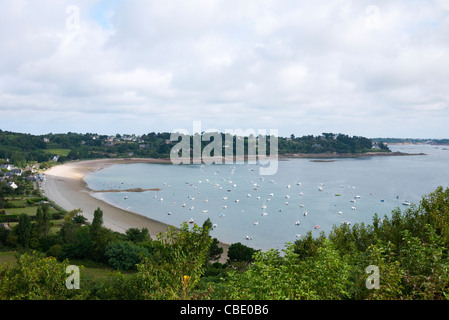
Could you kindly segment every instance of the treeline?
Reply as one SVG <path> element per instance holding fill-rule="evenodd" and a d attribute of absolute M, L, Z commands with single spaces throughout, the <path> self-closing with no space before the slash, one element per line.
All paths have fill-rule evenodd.
<path fill-rule="evenodd" d="M 372 140 L 376 142 L 393 143 L 397 143 L 416 144 L 421 144 L 442 145 L 449 145 L 449 139 L 427 139 L 407 138 L 393 138 L 390 137 L 386 138 L 373 138 Z"/>
<path fill-rule="evenodd" d="M 155 240 L 148 241 L 146 232 L 135 230 L 124 235 L 122 239 L 110 242 L 105 250 L 104 240 L 110 232 L 102 228 L 99 210 L 91 225 L 75 226 L 76 232 L 61 232 L 72 240 L 58 248 L 51 246 L 46 256 L 37 254 L 26 254 L 21 257 L 16 267 L 0 267 L 0 299 L 7 299 L 160 299 L 209 299 L 280 300 L 289 299 L 360 300 L 364 299 L 421 300 L 449 300 L 449 191 L 439 187 L 432 193 L 423 197 L 419 205 L 413 205 L 404 211 L 394 210 L 390 217 L 374 217 L 371 225 L 360 224 L 335 226 L 327 237 L 322 233 L 317 238 L 308 233 L 305 237 L 287 245 L 282 254 L 279 250 L 257 251 L 237 243 L 230 251 L 239 252 L 234 259 L 229 258 L 227 264 L 209 263 L 213 239 L 208 235 L 209 225 L 189 227 L 186 222 L 179 230 L 172 229 Z M 92 259 L 106 254 L 119 270 L 131 268 L 132 272 L 117 271 L 105 279 L 92 282 L 82 276 L 80 290 L 64 290 L 64 269 L 69 260 L 59 262 L 54 256 L 62 258 L 73 255 L 90 255 Z M 76 223 L 74 214 L 67 222 Z"/>
<path fill-rule="evenodd" d="M 30 162 L 42 163 L 51 160 L 56 156 L 59 163 L 69 160 L 124 157 L 170 158 L 170 153 L 179 141 L 170 141 L 170 132 L 158 133 L 153 132 L 139 136 L 118 134 L 114 136 L 100 135 L 92 133 L 81 134 L 69 132 L 65 134 L 49 134 L 37 136 L 28 134 L 0 131 L 0 159 L 9 159 L 10 163 L 23 167 Z M 372 151 L 373 141 L 367 138 L 358 136 L 350 136 L 343 134 L 323 133 L 322 135 L 316 136 L 311 135 L 300 137 L 291 136 L 287 138 L 278 136 L 278 151 L 279 155 L 298 153 L 361 153 Z M 214 150 L 225 156 L 226 148 L 231 147 L 225 144 L 227 136 L 221 132 L 222 144 L 222 150 Z M 257 138 L 249 136 L 242 139 L 247 154 L 249 140 Z M 233 136 L 232 140 L 233 154 L 236 154 L 237 137 Z M 267 144 L 266 153 L 270 153 L 270 136 L 265 136 L 265 140 Z M 201 151 L 214 140 L 201 141 Z M 382 143 L 375 144 L 383 151 L 389 151 L 388 147 Z M 189 136 L 190 144 L 193 150 L 193 136 Z"/>
<path fill-rule="evenodd" d="M 372 150 L 373 146 L 373 140 L 359 136 L 349 136 L 344 134 L 324 133 L 318 136 L 309 135 L 301 137 L 296 137 L 293 135 L 288 139 L 279 139 L 279 154 L 300 153 L 364 153 Z M 381 142 L 376 146 L 383 151 L 390 151 L 386 145 Z"/>

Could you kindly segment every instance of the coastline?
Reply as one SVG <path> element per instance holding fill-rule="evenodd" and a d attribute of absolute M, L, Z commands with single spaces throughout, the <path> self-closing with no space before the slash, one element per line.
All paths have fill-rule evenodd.
<path fill-rule="evenodd" d="M 99 207 L 103 212 L 103 226 L 115 232 L 125 233 L 130 228 L 147 228 L 153 240 L 160 233 L 164 234 L 168 229 L 170 225 L 133 212 L 116 207 L 98 198 L 93 195 L 93 190 L 89 189 L 84 179 L 87 174 L 94 172 L 115 164 L 150 163 L 166 164 L 171 163 L 169 159 L 137 158 L 131 159 L 122 158 L 118 159 L 100 159 L 79 161 L 75 161 L 55 166 L 49 169 L 45 173 L 45 182 L 43 182 L 41 188 L 46 196 L 67 211 L 81 209 L 84 217 L 91 223 L 94 211 Z M 227 259 L 227 253 L 230 245 L 219 241 L 219 246 L 223 248 L 223 254 L 219 261 L 223 264 Z"/>
<path fill-rule="evenodd" d="M 84 217 L 91 223 L 94 211 L 99 207 L 103 212 L 103 223 L 106 228 L 117 232 L 124 233 L 130 228 L 147 228 L 153 239 L 160 233 L 164 234 L 168 229 L 170 225 L 156 220 L 115 206 L 98 198 L 93 194 L 97 192 L 89 189 L 84 179 L 87 174 L 91 173 L 116 164 L 148 163 L 163 164 L 172 164 L 171 159 L 139 158 L 110 158 L 106 159 L 99 159 L 78 161 L 74 161 L 54 166 L 45 172 L 45 182 L 42 183 L 41 187 L 45 195 L 51 200 L 63 208 L 68 211 L 80 209 Z M 330 158 L 343 158 L 363 156 L 392 156 L 423 155 L 425 154 L 412 154 L 397 152 L 374 152 L 366 154 L 299 154 L 283 155 L 279 156 L 279 160 L 286 160 L 296 158 L 313 158 L 317 159 Z M 220 246 L 225 250 L 220 261 L 225 262 L 227 255 L 227 251 L 230 245 L 226 243 L 220 242 Z"/>

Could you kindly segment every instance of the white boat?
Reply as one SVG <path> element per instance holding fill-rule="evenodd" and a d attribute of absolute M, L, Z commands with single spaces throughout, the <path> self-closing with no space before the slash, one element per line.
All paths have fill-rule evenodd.
<path fill-rule="evenodd" d="M 245 240 L 252 240 L 252 237 L 248 235 L 246 235 L 245 238 Z"/>
<path fill-rule="evenodd" d="M 192 217 L 189 221 L 189 223 L 194 223 L 194 221 Z"/>
<path fill-rule="evenodd" d="M 356 210 L 356 207 L 353 207 L 350 209 L 355 210 Z"/>
<path fill-rule="evenodd" d="M 299 225 L 300 223 L 301 222 L 297 221 L 296 220 L 295 225 Z"/>
<path fill-rule="evenodd" d="M 253 225 L 258 225 L 260 223 L 257 221 L 253 223 L 255 224 Z"/>
<path fill-rule="evenodd" d="M 128 199 L 128 196 L 126 195 L 125 194 L 124 199 Z"/>
<path fill-rule="evenodd" d="M 303 215 L 306 216 L 308 215 L 308 212 L 306 211 L 304 211 Z"/>
<path fill-rule="evenodd" d="M 322 187 L 318 187 L 318 190 L 321 191 L 324 189 Z"/>
<path fill-rule="evenodd" d="M 304 207 L 304 204 L 300 204 L 300 207 Z"/>
<path fill-rule="evenodd" d="M 266 209 L 268 207 L 266 205 L 262 205 L 261 207 L 262 209 Z"/>
<path fill-rule="evenodd" d="M 408 201 L 404 201 L 403 200 L 402 205 L 409 206 L 412 204 Z"/>
<path fill-rule="evenodd" d="M 239 203 L 239 202 L 238 198 L 236 201 L 235 199 L 235 203 Z"/>

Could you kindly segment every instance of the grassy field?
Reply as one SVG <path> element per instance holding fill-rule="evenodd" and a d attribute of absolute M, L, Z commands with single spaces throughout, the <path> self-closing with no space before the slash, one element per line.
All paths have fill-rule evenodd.
<path fill-rule="evenodd" d="M 4 252 L 0 252 L 0 265 L 5 264 L 10 264 L 15 265 L 17 262 L 17 258 L 16 256 L 17 252 L 15 251 L 2 251 Z"/>
<path fill-rule="evenodd" d="M 56 149 L 44 149 L 45 152 L 51 154 L 56 154 L 58 156 L 67 156 L 71 150 L 72 149 L 60 149 L 54 148 Z"/>

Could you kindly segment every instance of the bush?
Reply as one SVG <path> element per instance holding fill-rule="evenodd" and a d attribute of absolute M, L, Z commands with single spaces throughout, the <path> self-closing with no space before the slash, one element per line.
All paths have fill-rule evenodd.
<path fill-rule="evenodd" d="M 149 257 L 149 253 L 147 249 L 143 247 L 127 241 L 123 241 L 122 240 L 109 243 L 105 250 L 105 254 L 109 264 L 112 268 L 124 271 L 125 270 L 136 270 L 136 265 L 140 263 L 144 257 Z"/>

